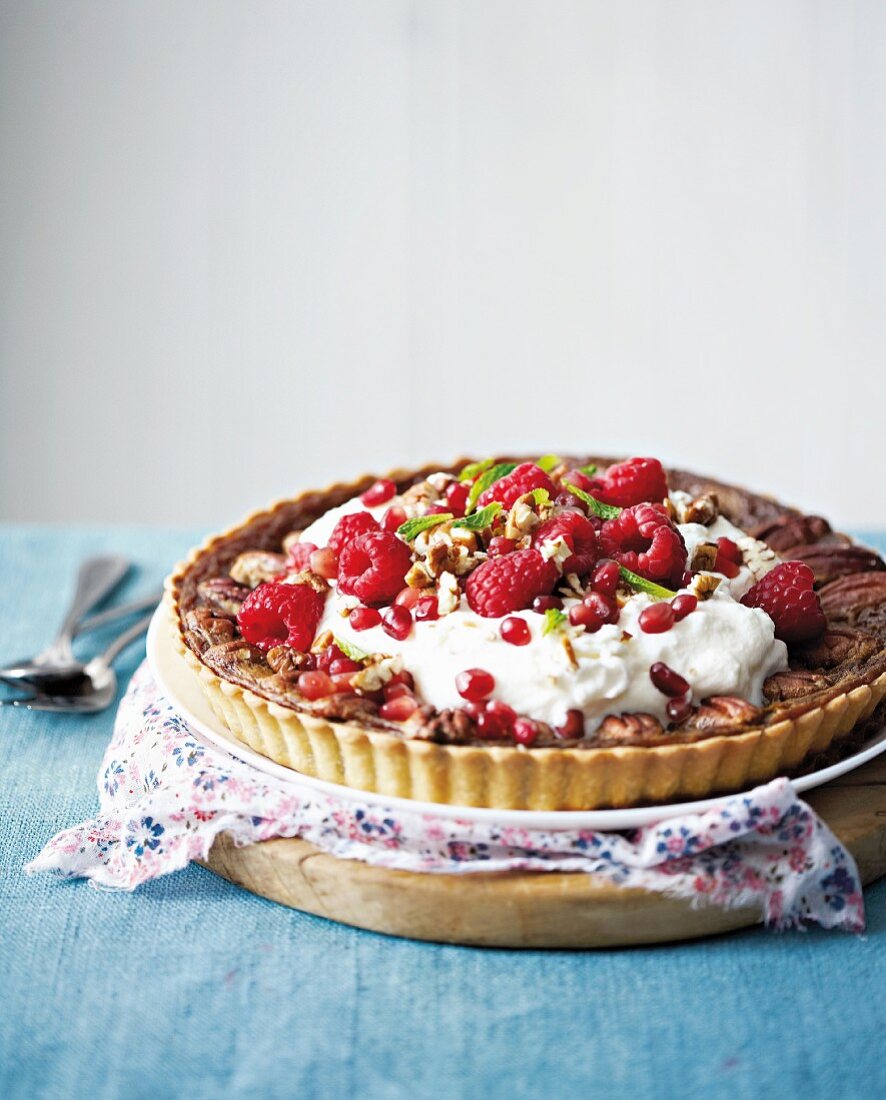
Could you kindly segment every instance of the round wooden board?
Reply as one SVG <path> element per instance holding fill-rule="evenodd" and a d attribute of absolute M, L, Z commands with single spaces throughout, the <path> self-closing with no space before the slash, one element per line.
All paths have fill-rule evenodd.
<path fill-rule="evenodd" d="M 688 901 L 602 883 L 585 874 L 515 872 L 453 876 L 389 870 L 334 857 L 299 839 L 276 839 L 237 849 L 224 834 L 215 843 L 204 865 L 214 872 L 256 894 L 309 913 L 368 930 L 428 941 L 514 948 L 581 948 L 622 946 L 692 939 L 757 924 L 761 914 L 755 909 L 724 910 L 710 906 L 693 908 Z M 886 757 L 885 753 L 863 767 L 807 794 L 806 799 L 855 856 L 865 885 L 886 873 Z"/>

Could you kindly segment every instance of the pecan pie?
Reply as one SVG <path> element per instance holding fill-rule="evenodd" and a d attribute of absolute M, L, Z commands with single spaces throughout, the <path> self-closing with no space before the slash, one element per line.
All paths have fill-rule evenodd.
<path fill-rule="evenodd" d="M 166 589 L 178 643 L 218 717 L 236 738 L 273 760 L 312 776 L 386 794 L 456 804 L 537 809 L 591 809 L 687 799 L 726 792 L 810 767 L 827 753 L 843 754 L 882 719 L 886 692 L 886 569 L 880 557 L 814 517 L 762 496 L 647 459 L 565 458 L 549 455 L 536 460 L 501 458 L 393 473 L 284 500 L 202 545 L 171 577 Z"/>

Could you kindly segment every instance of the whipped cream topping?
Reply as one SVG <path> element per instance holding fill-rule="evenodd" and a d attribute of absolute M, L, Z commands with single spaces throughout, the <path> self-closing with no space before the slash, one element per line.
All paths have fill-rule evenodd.
<path fill-rule="evenodd" d="M 500 637 L 501 619 L 480 617 L 470 609 L 463 594 L 458 609 L 433 621 L 416 622 L 405 641 L 394 640 L 380 626 L 358 632 L 351 627 L 346 613 L 360 602 L 339 592 L 333 582 L 319 628 L 364 651 L 400 657 L 414 678 L 419 699 L 441 710 L 465 705 L 454 684 L 457 674 L 469 668 L 482 668 L 491 673 L 497 683 L 492 697 L 505 701 L 519 713 L 555 726 L 562 725 L 570 708 L 582 710 L 590 734 L 608 714 L 639 712 L 653 714 L 667 725 L 666 697 L 651 684 L 649 666 L 661 660 L 691 683 L 693 702 L 712 695 L 737 695 L 758 706 L 762 701 L 762 684 L 770 674 L 787 667 L 787 647 L 774 637 L 774 623 L 762 610 L 743 606 L 739 601 L 757 577 L 744 565 L 735 579 L 724 578 L 708 600 L 700 600 L 697 609 L 664 633 L 646 634 L 638 627 L 639 614 L 654 601 L 644 594 L 633 594 L 623 606 L 618 623 L 590 633 L 572 625 L 543 635 L 544 617 L 530 610 L 511 613 L 526 622 L 532 638 L 526 646 L 513 646 Z M 745 548 L 763 547 L 721 516 L 712 525 L 678 524 L 691 559 L 696 545 L 726 536 Z M 396 499 L 374 508 L 366 508 L 358 497 L 322 515 L 303 532 L 302 539 L 323 547 L 342 514 L 366 510 L 379 519 Z M 670 495 L 678 510 L 690 499 L 676 491 Z M 579 599 L 564 598 L 565 612 Z"/>

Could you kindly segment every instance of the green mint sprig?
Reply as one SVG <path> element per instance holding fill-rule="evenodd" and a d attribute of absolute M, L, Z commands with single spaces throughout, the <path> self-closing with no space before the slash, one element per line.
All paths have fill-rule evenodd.
<path fill-rule="evenodd" d="M 562 461 L 558 455 L 552 454 L 548 454 L 539 458 L 535 464 L 545 472 L 549 473 L 560 465 Z"/>
<path fill-rule="evenodd" d="M 637 591 L 650 595 L 655 599 L 670 599 L 676 596 L 676 592 L 655 583 L 621 566 L 619 570 L 621 579 Z"/>
<path fill-rule="evenodd" d="M 598 468 L 596 464 L 590 464 L 585 466 L 579 467 L 579 472 L 580 472 L 590 477 L 597 472 Z"/>
<path fill-rule="evenodd" d="M 622 509 L 616 506 L 608 505 L 601 502 L 576 486 L 568 482 L 564 482 L 566 489 L 585 503 L 594 514 L 600 518 L 607 519 L 612 519 L 621 514 Z"/>
<path fill-rule="evenodd" d="M 338 637 L 334 636 L 334 642 L 343 653 L 352 661 L 359 662 L 365 659 L 369 654 L 358 647 Z"/>
<path fill-rule="evenodd" d="M 458 479 L 460 482 L 474 479 L 492 466 L 494 462 L 493 458 L 488 458 L 465 466 L 458 475 Z"/>
<path fill-rule="evenodd" d="M 471 513 L 480 495 L 493 484 L 513 471 L 516 467 L 516 463 L 499 463 L 484 471 L 477 479 L 472 486 L 469 494 L 466 512 Z"/>
<path fill-rule="evenodd" d="M 440 513 L 417 517 L 407 520 L 397 528 L 396 534 L 404 541 L 411 542 L 422 532 L 454 518 L 452 513 Z"/>
<path fill-rule="evenodd" d="M 542 634 L 547 635 L 564 627 L 568 620 L 567 614 L 561 610 L 556 608 L 550 608 L 544 611 L 544 621 L 542 629 Z"/>
<path fill-rule="evenodd" d="M 481 531 L 490 526 L 502 509 L 501 502 L 493 502 L 482 509 L 468 516 L 457 519 L 453 522 L 453 527 L 459 527 L 474 531 Z"/>

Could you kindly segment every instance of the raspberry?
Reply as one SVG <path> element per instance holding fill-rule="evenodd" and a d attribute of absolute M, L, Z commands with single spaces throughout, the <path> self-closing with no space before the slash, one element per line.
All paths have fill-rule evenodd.
<path fill-rule="evenodd" d="M 826 629 L 826 621 L 818 594 L 813 589 L 814 574 L 811 568 L 802 562 L 792 561 L 778 565 L 768 573 L 745 594 L 741 601 L 745 606 L 761 608 L 775 622 L 775 636 L 786 642 L 797 642 L 820 635 Z"/>
<path fill-rule="evenodd" d="M 260 649 L 266 651 L 278 645 L 285 644 L 297 650 L 307 651 L 312 643 L 323 611 L 325 596 L 308 586 L 269 582 L 260 585 L 246 597 L 236 618 L 243 638 Z"/>
<path fill-rule="evenodd" d="M 380 529 L 377 521 L 370 513 L 361 511 L 347 514 L 341 517 L 336 524 L 327 541 L 328 546 L 338 555 L 346 544 L 353 541 L 359 536 Z"/>
<path fill-rule="evenodd" d="M 555 514 L 539 526 L 532 539 L 532 545 L 539 548 L 545 543 L 554 541 L 561 536 L 574 554 L 563 562 L 562 569 L 564 573 L 587 574 L 592 569 L 597 557 L 597 541 L 596 530 L 587 517 L 578 510 L 570 509 Z"/>
<path fill-rule="evenodd" d="M 553 495 L 554 487 L 550 477 L 534 463 L 523 463 L 515 468 L 512 472 L 494 483 L 479 496 L 477 503 L 478 509 L 496 501 L 500 502 L 505 510 L 509 509 L 519 497 L 537 488 L 543 488 Z"/>
<path fill-rule="evenodd" d="M 559 577 L 557 569 L 553 562 L 545 561 L 538 549 L 529 548 L 500 557 L 488 559 L 469 575 L 466 585 L 466 593 L 469 605 L 475 612 L 484 617 L 502 617 L 513 611 L 529 608 L 537 596 L 550 594 Z"/>
<path fill-rule="evenodd" d="M 666 475 L 658 459 L 650 458 L 641 458 L 635 457 L 609 467 L 601 477 L 594 479 L 594 488 L 588 491 L 602 502 L 623 507 L 628 507 L 646 502 L 662 502 L 668 494 Z"/>
<path fill-rule="evenodd" d="M 339 556 L 338 585 L 343 594 L 358 596 L 366 604 L 380 604 L 393 600 L 404 586 L 405 576 L 412 564 L 411 552 L 405 543 L 389 532 L 377 530 L 362 535 L 344 545 Z"/>
<path fill-rule="evenodd" d="M 658 507 L 645 503 L 625 508 L 618 517 L 605 522 L 601 531 L 600 540 L 603 552 L 626 568 L 656 582 L 677 585 L 681 581 L 687 560 L 686 548 L 681 534 L 666 515 Z"/>
<path fill-rule="evenodd" d="M 287 566 L 296 571 L 301 571 L 308 570 L 311 556 L 318 548 L 315 544 L 309 542 L 301 543 L 299 542 L 292 545 L 289 550 Z"/>

